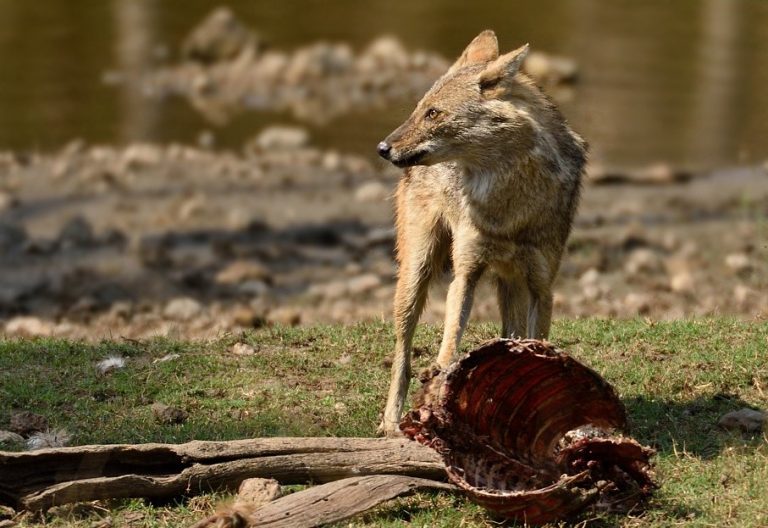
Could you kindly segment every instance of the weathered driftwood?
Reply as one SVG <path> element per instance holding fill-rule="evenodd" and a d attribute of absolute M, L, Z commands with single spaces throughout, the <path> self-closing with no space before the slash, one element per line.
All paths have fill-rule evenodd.
<path fill-rule="evenodd" d="M 113 498 L 140 497 L 163 499 L 183 495 L 193 495 L 215 489 L 235 489 L 243 479 L 255 477 L 269 477 L 278 480 L 281 484 L 322 483 L 355 476 L 374 475 L 399 475 L 442 480 L 446 477 L 444 466 L 436 452 L 403 439 L 327 438 L 264 438 L 226 442 L 195 441 L 183 444 L 98 445 L 51 449 L 20 453 L 0 452 L 0 503 L 19 509 L 42 510 L 57 505 L 82 501 Z"/>
<path fill-rule="evenodd" d="M 209 528 L 225 526 L 257 526 L 267 528 L 310 528 L 341 521 L 373 508 L 382 503 L 399 496 L 407 495 L 419 490 L 432 489 L 455 491 L 456 487 L 443 482 L 399 475 L 371 475 L 359 477 L 352 477 L 314 487 L 283 497 L 250 512 L 236 504 L 232 509 L 221 512 L 196 524 L 191 528 Z"/>

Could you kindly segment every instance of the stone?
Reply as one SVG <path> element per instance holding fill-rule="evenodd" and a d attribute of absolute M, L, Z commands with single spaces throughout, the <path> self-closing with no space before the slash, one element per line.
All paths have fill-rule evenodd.
<path fill-rule="evenodd" d="M 692 293 L 695 288 L 695 280 L 692 273 L 686 270 L 682 270 L 674 274 L 670 279 L 670 288 L 673 292 L 680 293 Z"/>
<path fill-rule="evenodd" d="M 164 404 L 157 401 L 156 403 L 152 404 L 151 408 L 153 415 L 158 422 L 164 424 L 177 424 L 182 423 L 188 418 L 188 413 L 182 409 Z"/>
<path fill-rule="evenodd" d="M 242 481 L 239 487 L 237 495 L 238 501 L 242 501 L 251 507 L 256 508 L 277 499 L 281 496 L 281 488 L 279 483 L 276 479 L 258 478 L 249 478 Z"/>
<path fill-rule="evenodd" d="M 194 299 L 187 297 L 181 297 L 173 299 L 167 303 L 163 311 L 163 314 L 166 318 L 179 321 L 188 321 L 198 316 L 202 313 L 203 309 L 202 305 Z"/>
<path fill-rule="evenodd" d="M 660 272 L 663 268 L 663 262 L 660 256 L 654 250 L 647 248 L 639 248 L 632 251 L 629 254 L 625 262 L 624 269 L 626 273 L 630 275 L 651 274 Z"/>
<path fill-rule="evenodd" d="M 62 228 L 59 234 L 59 241 L 63 247 L 86 247 L 93 244 L 95 240 L 92 226 L 88 220 L 81 216 L 75 216 L 68 220 Z"/>
<path fill-rule="evenodd" d="M 24 443 L 24 438 L 20 435 L 12 431 L 0 430 L 0 448 L 17 447 Z"/>
<path fill-rule="evenodd" d="M 581 275 L 579 279 L 579 283 L 582 287 L 593 286 L 597 285 L 601 277 L 600 272 L 595 268 L 590 268 Z"/>
<path fill-rule="evenodd" d="M 293 126 L 283 126 L 277 125 L 266 128 L 260 132 L 253 141 L 252 145 L 263 151 L 278 150 L 293 150 L 305 147 L 309 142 L 309 134 L 306 129 Z"/>
<path fill-rule="evenodd" d="M 18 200 L 12 195 L 4 191 L 0 191 L 0 214 L 7 211 L 18 205 Z"/>
<path fill-rule="evenodd" d="M 737 411 L 730 412 L 724 415 L 719 419 L 718 424 L 721 428 L 732 430 L 736 430 L 747 433 L 757 433 L 761 431 L 768 417 L 765 412 L 748 408 L 744 408 Z"/>
<path fill-rule="evenodd" d="M 185 58 L 207 64 L 234 59 L 246 51 L 258 51 L 260 44 L 254 32 L 239 20 L 230 8 L 222 6 L 215 9 L 193 29 L 183 42 L 182 53 Z"/>
<path fill-rule="evenodd" d="M 368 273 L 351 278 L 347 283 L 348 292 L 353 295 L 357 295 L 369 292 L 381 285 L 382 279 L 377 275 L 372 273 Z"/>
<path fill-rule="evenodd" d="M 363 184 L 356 189 L 355 194 L 355 199 L 360 202 L 380 202 L 389 198 L 392 193 L 391 189 L 389 187 L 378 181 L 371 181 Z"/>
<path fill-rule="evenodd" d="M 652 303 L 651 302 L 651 297 L 647 294 L 643 293 L 631 292 L 624 297 L 624 305 L 628 312 L 635 315 L 642 315 L 646 314 L 650 311 Z"/>
<path fill-rule="evenodd" d="M 27 239 L 27 233 L 23 227 L 6 221 L 0 222 L 0 252 L 5 253 L 22 248 Z"/>
<path fill-rule="evenodd" d="M 749 256 L 743 253 L 734 253 L 726 256 L 725 261 L 725 265 L 733 272 L 737 274 L 744 274 L 749 272 L 753 269 L 753 265 Z"/>
<path fill-rule="evenodd" d="M 301 313 L 296 309 L 289 307 L 279 307 L 269 311 L 267 318 L 270 323 L 288 326 L 295 326 L 299 324 L 301 320 Z"/>
<path fill-rule="evenodd" d="M 251 356 L 255 355 L 255 350 L 252 346 L 242 342 L 238 342 L 233 345 L 231 351 L 234 355 L 241 356 Z"/>
<path fill-rule="evenodd" d="M 18 316 L 9 320 L 5 325 L 5 332 L 10 335 L 14 335 L 30 337 L 50 336 L 53 332 L 53 326 L 51 323 L 44 321 L 37 317 L 31 316 Z"/>
<path fill-rule="evenodd" d="M 9 430 L 22 436 L 27 437 L 33 433 L 47 430 L 49 427 L 48 421 L 44 416 L 27 411 L 21 411 L 11 414 Z"/>
<path fill-rule="evenodd" d="M 223 268 L 215 275 L 215 283 L 222 285 L 229 285 L 238 284 L 250 281 L 258 281 L 267 282 L 271 280 L 271 274 L 269 269 L 263 265 L 257 262 L 244 260 L 236 260 Z"/>
<path fill-rule="evenodd" d="M 565 57 L 552 55 L 538 51 L 532 51 L 527 56 L 523 64 L 523 70 L 535 80 L 538 84 L 553 85 L 571 83 L 575 81 L 578 77 L 578 66 L 575 60 Z"/>

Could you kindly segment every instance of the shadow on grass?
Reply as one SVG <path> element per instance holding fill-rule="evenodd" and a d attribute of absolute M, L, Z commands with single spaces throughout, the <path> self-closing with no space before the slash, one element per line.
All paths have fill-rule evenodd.
<path fill-rule="evenodd" d="M 636 396 L 624 400 L 630 422 L 630 434 L 642 443 L 654 447 L 660 454 L 677 453 L 685 453 L 707 460 L 718 456 L 723 449 L 737 443 L 742 444 L 746 437 L 734 432 L 724 430 L 718 426 L 718 421 L 723 414 L 753 405 L 736 396 L 722 393 L 685 401 L 675 401 L 664 399 L 656 399 L 646 396 Z"/>

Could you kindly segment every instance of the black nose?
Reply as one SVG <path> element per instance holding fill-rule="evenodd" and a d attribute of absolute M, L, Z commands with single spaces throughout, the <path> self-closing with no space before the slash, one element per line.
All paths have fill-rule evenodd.
<path fill-rule="evenodd" d="M 385 159 L 389 159 L 391 150 L 391 145 L 385 141 L 381 141 L 377 146 L 377 151 L 380 156 Z"/>

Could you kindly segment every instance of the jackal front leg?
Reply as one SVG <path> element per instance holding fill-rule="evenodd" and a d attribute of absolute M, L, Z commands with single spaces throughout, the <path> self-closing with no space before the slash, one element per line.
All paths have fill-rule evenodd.
<path fill-rule="evenodd" d="M 394 312 L 396 343 L 392 365 L 391 380 L 383 420 L 379 428 L 379 433 L 391 436 L 399 434 L 399 424 L 408 390 L 411 376 L 411 353 L 413 336 L 427 297 L 429 283 L 435 272 L 441 268 L 447 255 L 448 240 L 445 234 L 433 229 L 426 237 L 417 237 L 415 241 L 419 241 L 423 244 L 417 247 L 412 244 L 402 253 L 395 296 Z"/>

